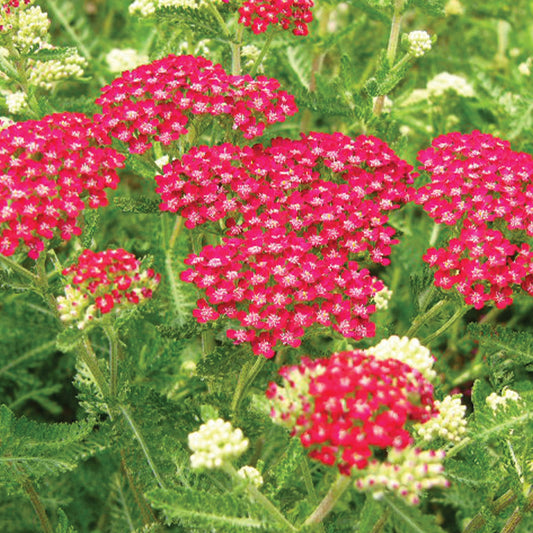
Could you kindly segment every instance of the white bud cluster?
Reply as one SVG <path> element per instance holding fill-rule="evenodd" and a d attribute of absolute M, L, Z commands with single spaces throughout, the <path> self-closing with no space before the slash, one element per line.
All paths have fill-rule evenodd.
<path fill-rule="evenodd" d="M 446 3 L 445 8 L 445 13 L 447 16 L 454 15 L 460 15 L 464 13 L 464 7 L 461 3 L 460 0 L 450 0 Z"/>
<path fill-rule="evenodd" d="M 466 406 L 461 403 L 460 396 L 447 396 L 441 401 L 435 401 L 435 407 L 439 412 L 437 416 L 430 419 L 425 424 L 417 424 L 415 428 L 420 437 L 427 442 L 439 437 L 451 442 L 459 442 L 463 437 L 467 430 L 467 422 L 465 418 L 466 410 Z"/>
<path fill-rule="evenodd" d="M 39 86 L 48 90 L 51 90 L 56 82 L 69 78 L 78 78 L 82 76 L 84 72 L 84 68 L 87 64 L 85 59 L 78 54 L 76 50 L 74 52 L 62 59 L 57 59 L 46 61 L 39 61 L 32 62 L 31 69 L 29 73 L 29 80 L 32 85 Z"/>
<path fill-rule="evenodd" d="M 449 483 L 443 475 L 444 470 L 443 461 L 446 452 L 439 450 L 421 451 L 415 448 L 407 448 L 400 451 L 391 448 L 386 462 L 371 461 L 364 471 L 365 475 L 355 480 L 355 487 L 360 490 L 371 491 L 375 499 L 381 499 L 385 490 L 393 492 L 405 499 L 409 504 L 414 505 L 419 504 L 421 491 L 434 487 L 448 487 Z"/>
<path fill-rule="evenodd" d="M 143 54 L 132 48 L 118 49 L 120 48 L 113 48 L 106 54 L 106 59 L 110 72 L 117 73 L 121 73 L 127 70 L 133 69 L 149 61 L 148 55 Z"/>
<path fill-rule="evenodd" d="M 530 76 L 533 65 L 533 57 L 529 57 L 525 62 L 523 62 L 518 65 L 518 72 L 524 76 Z"/>
<path fill-rule="evenodd" d="M 27 96 L 25 92 L 21 91 L 16 92 L 12 93 L 6 95 L 5 100 L 6 105 L 10 114 L 17 114 L 24 109 L 27 105 Z"/>
<path fill-rule="evenodd" d="M 251 466 L 244 466 L 238 470 L 237 473 L 240 477 L 248 481 L 252 485 L 258 488 L 262 486 L 264 482 L 263 478 L 260 472 L 255 468 Z"/>
<path fill-rule="evenodd" d="M 206 423 L 200 426 L 199 431 L 188 434 L 188 444 L 190 449 L 194 452 L 191 456 L 191 467 L 194 469 L 204 468 L 209 469 L 219 468 L 226 462 L 238 457 L 248 448 L 249 441 L 243 435 L 241 429 L 233 429 L 231 423 L 220 419 L 210 420 Z"/>
<path fill-rule="evenodd" d="M 429 98 L 435 98 L 442 97 L 445 93 L 450 92 L 466 98 L 475 96 L 474 88 L 468 82 L 465 78 L 446 72 L 441 72 L 427 83 L 427 89 Z"/>
<path fill-rule="evenodd" d="M 377 292 L 373 296 L 376 309 L 380 310 L 387 309 L 388 305 L 393 293 L 389 288 L 385 286 L 384 288 Z"/>
<path fill-rule="evenodd" d="M 291 430 L 296 426 L 297 421 L 300 417 L 310 405 L 311 397 L 309 393 L 309 386 L 312 379 L 325 371 L 325 367 L 319 366 L 312 370 L 308 368 L 304 369 L 303 374 L 300 368 L 296 367 L 290 370 L 288 374 L 283 380 L 285 387 L 276 386 L 276 391 L 274 396 L 268 399 L 271 405 L 271 416 L 275 422 Z"/>
<path fill-rule="evenodd" d="M 68 285 L 65 288 L 65 296 L 57 296 L 57 307 L 62 321 L 67 323 L 77 321 L 77 326 L 79 330 L 84 329 L 89 322 L 96 316 L 97 310 L 95 304 L 88 305 L 89 298 L 87 292 Z"/>
<path fill-rule="evenodd" d="M 485 400 L 487 404 L 492 410 L 494 412 L 498 411 L 500 408 L 505 409 L 507 406 L 508 402 L 513 402 L 518 403 L 521 399 L 520 395 L 517 392 L 510 389 L 505 389 L 501 395 L 499 395 L 496 393 L 491 393 Z"/>
<path fill-rule="evenodd" d="M 32 6 L 25 9 L 21 9 L 17 10 L 16 22 L 13 26 L 14 33 L 13 38 L 13 45 L 20 51 L 26 50 L 33 46 L 42 44 L 50 26 L 50 22 L 47 13 L 43 12 L 39 6 Z"/>
<path fill-rule="evenodd" d="M 241 53 L 243 60 L 244 67 L 247 69 L 251 69 L 259 57 L 261 51 L 257 46 L 253 45 L 246 45 L 241 48 Z M 259 70 L 263 69 L 262 65 Z"/>
<path fill-rule="evenodd" d="M 156 3 L 152 0 L 136 0 L 131 4 L 129 6 L 129 13 L 132 15 L 137 15 L 143 17 L 148 17 L 154 14 L 156 10 Z"/>
<path fill-rule="evenodd" d="M 432 48 L 432 43 L 431 36 L 425 31 L 414 31 L 407 34 L 407 39 L 409 46 L 408 53 L 415 57 L 421 57 Z"/>
<path fill-rule="evenodd" d="M 395 335 L 383 340 L 375 346 L 369 348 L 365 351 L 380 360 L 393 358 L 403 362 L 420 372 L 427 381 L 433 381 L 437 375 L 433 367 L 435 359 L 427 348 L 421 345 L 419 340 L 415 338 L 411 339 Z"/>

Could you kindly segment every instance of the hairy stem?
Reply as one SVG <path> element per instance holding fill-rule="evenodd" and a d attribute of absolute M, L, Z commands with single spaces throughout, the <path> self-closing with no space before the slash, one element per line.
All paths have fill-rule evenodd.
<path fill-rule="evenodd" d="M 164 483 L 152 458 L 149 450 L 142 434 L 134 421 L 131 416 L 127 408 L 122 405 L 118 407 L 131 429 L 141 448 L 151 470 L 160 488 L 166 488 Z"/>
<path fill-rule="evenodd" d="M 405 334 L 407 337 L 411 337 L 428 321 L 440 312 L 441 309 L 447 302 L 446 298 L 439 301 L 426 312 L 416 317 L 411 326 Z"/>
<path fill-rule="evenodd" d="M 54 533 L 54 530 L 51 524 L 39 495 L 30 479 L 25 474 L 21 467 L 13 466 L 14 473 L 23 489 L 29 498 L 40 523 L 43 532 L 48 533 Z"/>
<path fill-rule="evenodd" d="M 243 25 L 237 23 L 237 28 L 236 32 L 235 41 L 231 44 L 232 58 L 232 75 L 241 75 L 241 49 L 244 27 Z"/>
<path fill-rule="evenodd" d="M 252 66 L 250 73 L 250 75 L 254 76 L 261 65 L 272 42 L 274 37 L 277 33 L 277 29 L 271 29 L 267 35 L 267 37 L 258 57 Z"/>
<path fill-rule="evenodd" d="M 307 461 L 307 458 L 303 458 L 299 465 L 302 476 L 309 498 L 310 503 L 317 506 L 318 499 L 311 476 L 309 468 Z M 318 533 L 325 533 L 324 527 L 322 523 L 315 525 L 314 530 Z"/>
<path fill-rule="evenodd" d="M 254 501 L 262 506 L 272 517 L 275 521 L 284 526 L 283 531 L 297 532 L 299 530 L 293 525 L 287 519 L 274 504 L 257 489 L 252 483 L 247 483 L 246 490 L 248 494 Z M 234 479 L 242 483 L 242 479 L 238 476 L 237 472 L 233 466 L 229 464 L 224 465 L 224 470 Z"/>
<path fill-rule="evenodd" d="M 493 515 L 498 515 L 503 511 L 516 500 L 516 496 L 512 490 L 509 490 L 495 501 L 492 506 L 491 511 Z M 486 519 L 484 515 L 480 512 L 468 523 L 466 527 L 463 531 L 463 533 L 474 533 L 482 529 L 486 523 Z"/>
<path fill-rule="evenodd" d="M 313 512 L 304 522 L 303 526 L 309 526 L 315 524 L 321 523 L 333 508 L 339 499 L 351 484 L 353 481 L 351 477 L 339 474 L 337 478 L 326 495 Z"/>
<path fill-rule="evenodd" d="M 402 18 L 402 12 L 405 0 L 394 0 L 394 9 L 391 23 L 391 27 L 388 45 L 386 55 L 389 65 L 392 69 L 398 48 Z M 378 116 L 382 113 L 385 99 L 385 95 L 379 95 L 376 100 L 373 111 L 376 116 Z"/>
<path fill-rule="evenodd" d="M 263 367 L 266 361 L 265 357 L 258 355 L 254 364 L 250 361 L 243 365 L 233 397 L 231 405 L 231 409 L 232 417 L 235 417 L 237 413 L 238 407 L 245 393 Z"/>
<path fill-rule="evenodd" d="M 34 274 L 14 261 L 5 256 L 0 253 L 0 262 L 2 263 L 7 267 L 13 270 L 22 276 L 31 281 L 35 283 L 38 281 L 38 277 Z"/>
<path fill-rule="evenodd" d="M 109 341 L 109 367 L 110 371 L 109 390 L 110 395 L 113 399 L 117 395 L 118 373 L 119 344 L 119 341 L 117 333 L 112 325 L 106 324 L 103 329 Z"/>
<path fill-rule="evenodd" d="M 74 42 L 82 54 L 89 63 L 93 62 L 93 58 L 90 52 L 78 36 L 63 14 L 62 9 L 56 4 L 55 0 L 47 0 L 47 3 L 54 15 L 63 27 L 69 36 Z M 97 69 L 95 74 L 98 81 L 101 86 L 107 85 L 107 82 Z"/>
<path fill-rule="evenodd" d="M 460 318 L 466 313 L 469 308 L 468 306 L 463 306 L 456 310 L 456 311 L 439 329 L 423 339 L 422 344 L 427 346 L 434 340 L 437 338 L 443 333 Z"/>
<path fill-rule="evenodd" d="M 87 365 L 94 379 L 104 398 L 108 398 L 110 395 L 110 390 L 105 377 L 99 366 L 97 357 L 92 347 L 92 345 L 87 335 L 84 335 L 81 342 L 82 348 L 78 350 L 78 354 L 83 362 Z"/>
<path fill-rule="evenodd" d="M 383 513 L 382 515 L 374 525 L 371 531 L 371 533 L 381 533 L 387 522 L 390 515 L 390 510 L 388 507 Z"/>

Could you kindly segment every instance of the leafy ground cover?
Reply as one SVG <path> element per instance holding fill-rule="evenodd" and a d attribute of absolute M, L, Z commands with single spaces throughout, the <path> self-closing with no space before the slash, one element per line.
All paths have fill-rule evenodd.
<path fill-rule="evenodd" d="M 420 0 L 141 0 L 11 1 L 0 4 L 0 530 L 8 532 L 211 532 L 419 533 L 528 532 L 533 530 L 533 331 L 533 136 L 533 7 L 530 1 Z"/>

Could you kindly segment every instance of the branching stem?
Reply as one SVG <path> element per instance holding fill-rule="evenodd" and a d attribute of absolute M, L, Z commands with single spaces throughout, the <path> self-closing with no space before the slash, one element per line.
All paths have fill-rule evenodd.
<path fill-rule="evenodd" d="M 303 526 L 309 526 L 315 524 L 321 523 L 333 508 L 339 499 L 351 484 L 353 480 L 350 476 L 346 476 L 339 474 L 337 478 L 326 495 L 313 512 L 304 522 Z"/>

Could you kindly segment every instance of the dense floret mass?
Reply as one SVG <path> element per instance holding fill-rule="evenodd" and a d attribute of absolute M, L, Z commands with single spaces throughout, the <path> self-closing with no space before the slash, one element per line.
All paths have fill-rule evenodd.
<path fill-rule="evenodd" d="M 375 455 L 376 450 L 391 448 L 401 450 L 412 444 L 413 440 L 407 428 L 410 421 L 426 422 L 435 414 L 432 385 L 415 369 L 395 359 L 378 360 L 371 355 L 359 350 L 336 353 L 329 358 L 313 360 L 303 357 L 301 365 L 284 367 L 279 372 L 283 379 L 283 386 L 271 383 L 266 393 L 272 405 L 271 415 L 275 421 L 289 428 L 293 435 L 298 435 L 304 447 L 308 448 L 311 457 L 327 465 L 337 465 L 341 473 L 349 475 L 352 468 L 363 469 Z"/>
<path fill-rule="evenodd" d="M 122 249 L 113 249 L 97 252 L 86 249 L 82 253 L 76 263 L 63 270 L 62 274 L 68 278 L 68 284 L 65 289 L 65 296 L 57 299 L 61 319 L 65 322 L 76 322 L 79 329 L 83 329 L 91 320 L 112 312 L 116 313 L 131 305 L 136 305 L 150 298 L 160 282 L 160 276 L 151 269 L 142 270 L 140 261 L 132 254 Z"/>
<path fill-rule="evenodd" d="M 36 259 L 45 247 L 44 240 L 48 240 L 57 235 L 66 240 L 82 233 L 76 219 L 86 206 L 97 208 L 108 204 L 105 188 L 115 189 L 119 181 L 116 169 L 123 166 L 125 157 L 111 148 L 96 146 L 94 138 L 100 135 L 97 126 L 84 114 L 62 113 L 47 116 L 40 120 L 33 120 L 13 124 L 0 132 L 0 253 L 7 256 L 14 254 L 20 248 L 28 250 L 29 257 Z"/>
<path fill-rule="evenodd" d="M 525 153 L 514 152 L 506 141 L 475 131 L 470 134 L 453 133 L 438 137 L 433 142 L 432 147 L 419 153 L 422 169 L 430 174 L 431 182 L 419 188 L 415 199 L 438 224 L 461 225 L 460 234 L 450 240 L 446 247 L 428 249 L 423 260 L 436 269 L 435 284 L 445 289 L 456 288 L 465 298 L 466 303 L 480 309 L 489 301 L 501 309 L 512 303 L 513 290 L 518 287 L 533 295 L 533 253 L 529 245 L 523 242 L 523 235 L 533 236 L 533 157 Z"/>
<path fill-rule="evenodd" d="M 350 138 L 340 134 L 333 135 L 314 133 L 297 141 L 276 138 L 270 146 L 240 147 L 228 144 L 218 146 L 194 148 L 180 159 L 164 167 L 164 175 L 156 177 L 162 200 L 161 209 L 183 214 L 188 228 L 210 221 L 225 220 L 226 236 L 218 247 L 207 246 L 202 252 L 185 259 L 193 268 L 182 274 L 182 279 L 206 290 L 206 298 L 199 301 L 195 316 L 201 321 L 214 320 L 222 314 L 240 322 L 241 329 L 229 329 L 228 334 L 236 342 L 251 342 L 255 353 L 271 357 L 277 342 L 293 346 L 299 346 L 305 329 L 316 323 L 333 328 L 344 336 L 359 339 L 374 335 L 374 325 L 368 320 L 375 307 L 369 300 L 384 287 L 383 283 L 357 264 L 360 257 L 385 265 L 395 240 L 393 228 L 387 226 L 387 211 L 399 208 L 409 197 L 410 167 L 396 156 L 384 143 L 373 137 Z"/>
<path fill-rule="evenodd" d="M 240 130 L 245 138 L 250 139 L 261 135 L 266 125 L 284 121 L 286 117 L 295 114 L 297 110 L 293 97 L 286 92 L 278 89 L 280 85 L 277 80 L 259 76 L 253 79 L 250 75 L 236 76 L 227 74 L 222 67 L 202 57 L 171 55 L 126 72 L 102 89 L 102 94 L 96 101 L 102 108 L 102 114 L 97 116 L 109 135 L 127 143 L 131 152 L 141 154 L 150 148 L 152 140 L 167 145 L 188 132 L 187 125 L 195 116 L 218 117 L 235 130 Z"/>
<path fill-rule="evenodd" d="M 285 30 L 291 30 L 296 35 L 308 35 L 308 25 L 314 19 L 311 10 L 314 5 L 313 0 L 246 0 L 239 9 L 240 18 L 239 22 L 246 26 L 251 27 L 252 31 L 256 34 L 264 33 L 270 25 L 279 25 Z"/>

